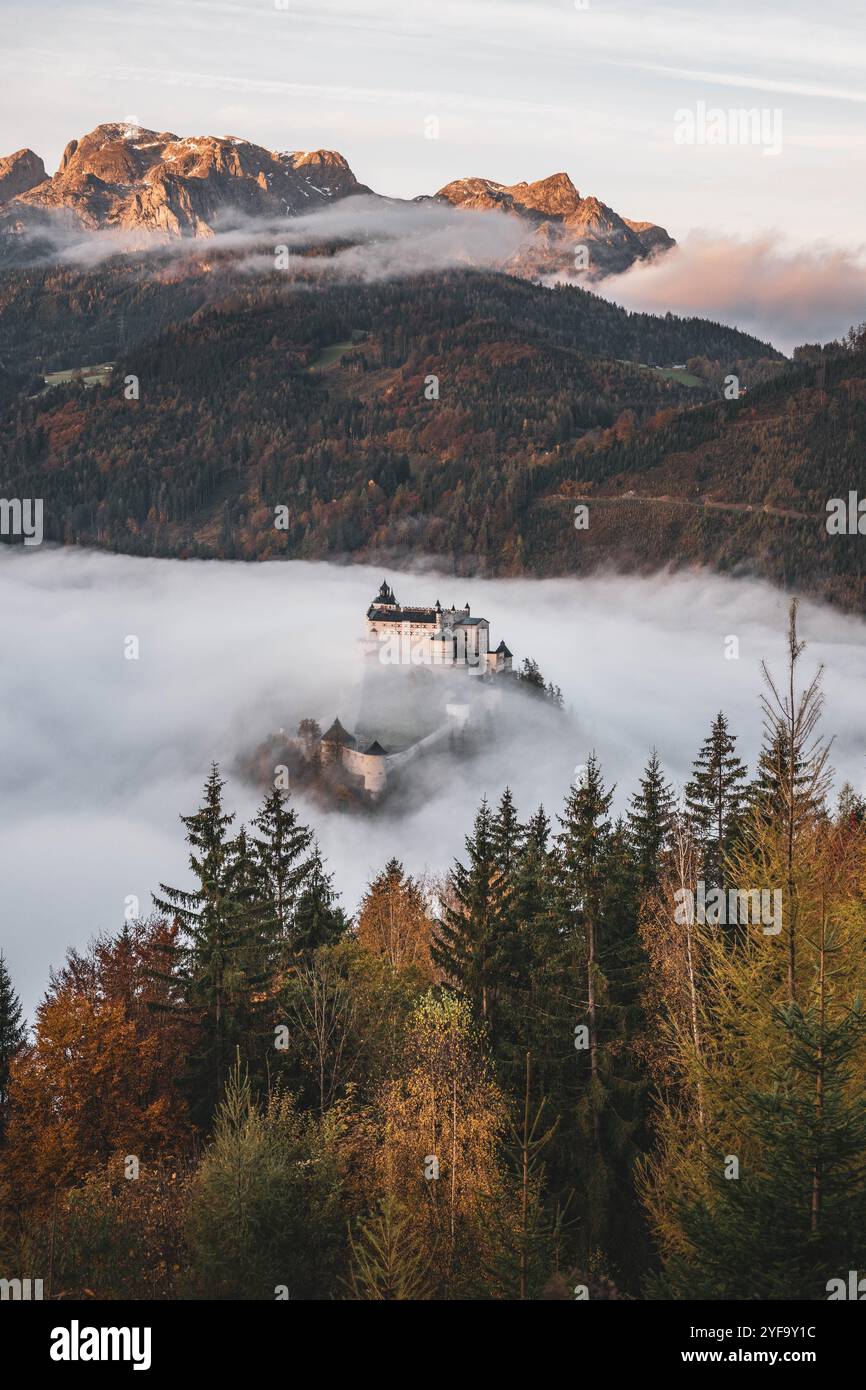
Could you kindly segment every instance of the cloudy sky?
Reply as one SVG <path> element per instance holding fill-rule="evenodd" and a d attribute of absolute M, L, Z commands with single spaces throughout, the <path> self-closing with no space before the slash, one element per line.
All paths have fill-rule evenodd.
<path fill-rule="evenodd" d="M 272 732 L 310 715 L 326 725 L 338 714 L 352 727 L 359 695 L 357 642 L 367 605 L 378 589 L 382 572 L 358 566 L 142 560 L 105 554 L 5 546 L 0 548 L 0 650 L 17 656 L 0 664 L 0 942 L 29 1013 L 69 944 L 84 945 L 93 932 L 119 929 L 129 897 L 147 914 L 157 883 L 187 884 L 187 852 L 178 815 L 196 809 L 212 758 L 226 771 L 228 804 L 248 819 L 261 796 L 237 774 L 237 759 Z M 531 701 L 503 702 L 497 742 L 473 763 L 419 765 L 414 805 L 369 819 L 301 807 L 317 831 L 347 908 L 353 912 L 367 881 L 396 853 L 414 873 L 445 871 L 459 852 L 482 794 L 496 799 L 509 783 L 525 816 L 542 801 L 552 817 L 560 809 L 575 770 L 595 748 L 622 811 L 654 744 L 672 781 L 681 786 L 716 711 L 724 707 L 746 758 L 753 762 L 760 738 L 760 659 L 765 656 L 777 673 L 784 661 L 785 595 L 762 584 L 698 574 L 640 579 L 483 581 L 391 572 L 390 577 L 402 602 L 464 604 L 490 620 L 493 644 L 504 638 L 518 659 L 531 654 L 565 693 L 568 710 L 554 726 Z M 866 622 L 804 603 L 801 623 L 807 672 L 826 662 L 826 731 L 837 736 L 831 757 L 836 772 L 866 794 Z M 125 638 L 139 637 L 139 659 L 124 659 Z M 724 656 L 731 635 L 740 641 L 737 660 Z"/>
<path fill-rule="evenodd" d="M 457 176 L 483 175 L 506 183 L 568 170 L 581 192 L 593 193 L 625 215 L 660 222 L 680 240 L 691 231 L 752 236 L 783 233 L 795 248 L 825 243 L 855 253 L 863 240 L 866 40 L 862 0 L 763 0 L 759 6 L 738 0 L 435 0 L 137 0 L 131 5 L 92 0 L 14 0 L 3 5 L 5 53 L 0 65 L 2 153 L 31 145 L 53 170 L 66 142 L 104 121 L 126 119 L 178 133 L 238 134 L 275 149 L 339 148 L 359 177 L 379 191 L 405 197 L 432 191 Z M 783 149 L 775 158 L 756 146 L 675 145 L 675 113 L 702 102 L 725 109 L 754 106 L 783 112 Z M 438 119 L 438 139 L 425 138 L 429 117 Z"/>

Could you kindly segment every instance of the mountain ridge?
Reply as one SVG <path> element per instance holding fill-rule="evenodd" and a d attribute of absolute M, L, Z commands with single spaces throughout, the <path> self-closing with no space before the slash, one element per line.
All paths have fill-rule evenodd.
<path fill-rule="evenodd" d="M 675 240 L 656 223 L 626 219 L 595 197 L 582 197 L 566 172 L 558 172 L 536 181 L 505 185 L 481 178 L 456 179 L 433 194 L 405 201 L 378 194 L 357 179 L 344 156 L 333 150 L 275 152 L 236 136 L 179 136 L 123 122 L 104 124 L 66 145 L 57 170 L 49 176 L 40 157 L 27 147 L 0 160 L 0 233 L 8 240 L 45 230 L 57 216 L 70 231 L 146 231 L 174 237 L 210 238 L 234 219 L 294 217 L 353 196 L 372 197 L 387 206 L 436 205 L 474 211 L 493 211 L 518 218 L 526 227 L 526 237 L 504 268 L 527 279 L 568 272 L 591 279 L 621 271 L 672 248 Z"/>

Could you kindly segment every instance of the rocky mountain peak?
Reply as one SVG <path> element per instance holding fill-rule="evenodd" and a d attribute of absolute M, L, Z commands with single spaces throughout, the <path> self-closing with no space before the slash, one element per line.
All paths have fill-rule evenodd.
<path fill-rule="evenodd" d="M 567 172 L 560 171 L 538 181 L 505 185 L 477 177 L 457 180 L 440 189 L 435 198 L 456 207 L 479 210 L 498 209 L 527 221 L 527 238 L 508 265 L 511 272 L 532 278 L 554 273 L 573 273 L 578 267 L 574 252 L 583 246 L 590 257 L 583 273 L 590 279 L 623 271 L 633 264 L 670 248 L 675 244 L 664 229 L 649 222 L 631 223 L 594 196 L 582 197 Z"/>
<path fill-rule="evenodd" d="M 235 135 L 180 136 L 170 131 L 159 132 L 128 122 L 108 122 L 67 144 L 56 173 L 49 178 L 40 159 L 27 148 L 0 160 L 0 232 L 15 241 L 54 222 L 60 212 L 66 229 L 95 230 L 117 228 L 179 236 L 212 237 L 218 229 L 255 219 L 279 219 L 304 213 L 355 194 L 370 194 L 372 190 L 358 182 L 343 154 L 328 149 L 275 152 Z M 432 198 L 419 197 L 415 203 L 438 202 L 460 209 L 500 212 L 520 220 L 526 230 L 518 251 L 507 262 L 508 271 L 533 278 L 559 273 L 584 275 L 591 279 L 624 270 L 634 263 L 665 251 L 675 244 L 664 229 L 650 222 L 629 221 L 593 196 L 582 197 L 567 172 L 559 171 L 539 180 L 505 185 L 482 177 L 461 178 L 445 186 Z M 590 256 L 576 256 L 581 246 Z"/>
<path fill-rule="evenodd" d="M 4 158 L 0 158 L 0 202 L 14 198 L 45 181 L 48 176 L 41 158 L 28 148 L 23 148 Z"/>
<path fill-rule="evenodd" d="M 298 214 L 339 197 L 371 191 L 358 183 L 343 155 L 328 150 L 280 154 L 233 135 L 181 137 L 170 131 L 159 132 L 126 122 L 105 123 L 67 145 L 56 174 L 49 180 L 40 161 L 26 178 L 20 159 L 27 151 L 11 157 L 3 165 L 16 161 L 15 176 L 0 185 L 0 201 L 5 203 L 17 229 L 29 216 L 38 218 L 60 209 L 83 229 L 115 228 L 155 230 L 172 235 L 212 236 L 216 224 L 237 213 L 247 217 L 275 217 Z"/>
<path fill-rule="evenodd" d="M 581 203 L 580 195 L 568 174 L 560 171 L 534 183 L 523 182 L 509 187 L 507 191 L 524 207 L 541 212 L 548 216 L 564 216 L 576 209 Z"/>

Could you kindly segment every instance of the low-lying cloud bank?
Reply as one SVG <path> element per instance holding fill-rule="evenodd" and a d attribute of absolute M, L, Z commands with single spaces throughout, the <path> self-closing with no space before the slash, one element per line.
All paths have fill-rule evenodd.
<path fill-rule="evenodd" d="M 30 1013 L 67 946 L 122 923 L 126 898 L 136 896 L 145 914 L 159 882 L 185 884 L 187 852 L 177 814 L 195 809 L 212 758 L 228 772 L 227 800 L 243 820 L 253 813 L 260 795 L 228 770 L 238 754 L 281 726 L 291 731 L 302 716 L 352 723 L 358 695 L 357 639 L 382 572 L 321 564 L 150 561 L 80 551 L 0 549 L 0 641 L 5 658 L 0 668 L 0 877 L 3 895 L 2 942 L 14 980 Z M 670 778 L 680 786 L 717 710 L 725 709 L 745 756 L 753 763 L 759 741 L 760 658 L 780 670 L 784 659 L 785 596 L 760 583 L 701 575 L 532 581 L 455 579 L 430 572 L 389 575 L 402 602 L 471 604 L 473 612 L 489 618 L 494 646 L 503 637 L 517 659 L 531 655 L 565 694 L 567 710 L 555 737 L 529 700 L 508 702 L 494 746 L 474 763 L 421 771 L 415 810 L 367 818 L 300 808 L 316 829 L 346 906 L 353 911 L 369 877 L 396 853 L 412 872 L 444 871 L 459 852 L 481 796 L 497 798 L 509 783 L 525 816 L 543 802 L 551 817 L 560 809 L 576 766 L 595 748 L 622 810 L 654 745 Z M 805 602 L 802 615 L 806 670 L 826 662 L 827 730 L 837 735 L 832 760 L 838 775 L 865 792 L 866 623 Z M 739 638 L 739 660 L 724 659 L 726 638 Z M 124 659 L 125 640 L 138 637 L 139 660 Z"/>
<path fill-rule="evenodd" d="M 750 240 L 722 239 L 695 232 L 662 258 L 636 265 L 622 275 L 607 278 L 596 287 L 598 293 L 628 309 L 660 314 L 693 315 L 722 322 L 770 341 L 788 355 L 800 343 L 837 339 L 852 325 L 866 320 L 866 250 L 856 253 L 828 247 L 804 251 L 786 250 L 780 238 L 770 233 Z"/>
<path fill-rule="evenodd" d="M 84 232 L 61 210 L 43 214 L 42 223 L 21 234 L 17 256 L 91 269 L 118 255 L 137 255 L 166 264 L 202 260 L 222 252 L 236 257 L 239 274 L 262 274 L 302 265 L 304 275 L 337 281 L 378 281 L 463 268 L 503 270 L 520 250 L 532 250 L 532 230 L 522 219 L 499 212 L 459 209 L 429 201 L 414 203 L 361 194 L 304 215 L 279 219 L 251 219 L 227 212 L 211 237 L 174 237 L 159 231 L 112 229 Z M 543 284 L 580 284 L 628 309 L 663 315 L 668 312 L 720 321 L 750 333 L 788 353 L 800 343 L 835 339 L 866 318 L 866 252 L 817 246 L 810 251 L 789 250 L 774 232 L 743 241 L 694 233 L 670 251 L 621 274 L 591 281 L 579 274 L 556 273 L 543 277 Z M 295 253 L 317 247 L 334 249 L 292 264 Z M 289 264 L 277 265 L 277 248 L 286 248 Z"/>
<path fill-rule="evenodd" d="M 274 271 L 276 247 L 287 247 L 289 252 L 346 241 L 356 243 L 318 262 L 305 261 L 304 273 L 321 273 L 335 279 L 387 279 L 466 266 L 489 268 L 504 264 L 527 236 L 527 227 L 516 218 L 497 213 L 462 210 L 431 202 L 417 204 L 386 200 L 374 195 L 358 195 L 305 215 L 278 219 L 246 218 L 237 213 L 218 219 L 213 236 L 179 238 L 157 230 L 112 228 L 84 232 L 61 211 L 51 212 L 21 237 L 19 251 L 26 258 L 28 245 L 35 260 L 55 260 L 89 270 L 118 255 L 156 256 L 169 262 L 199 259 L 218 252 L 239 254 L 244 271 Z"/>

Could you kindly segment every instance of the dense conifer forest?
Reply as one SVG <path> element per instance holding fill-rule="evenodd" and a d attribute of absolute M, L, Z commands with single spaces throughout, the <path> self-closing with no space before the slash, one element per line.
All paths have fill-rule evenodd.
<path fill-rule="evenodd" d="M 712 721 L 680 801 L 653 750 L 621 816 L 614 816 L 602 750 L 589 753 L 560 807 L 516 806 L 509 790 L 479 806 L 458 860 L 436 880 L 417 881 L 396 856 L 376 868 L 355 916 L 346 916 L 312 832 L 284 792 L 271 789 L 250 825 L 236 823 L 218 766 L 209 772 L 199 808 L 182 815 L 191 868 L 186 886 L 154 885 L 153 912 L 68 953 L 26 1030 L 8 968 L 0 960 L 0 1276 L 41 1271 L 50 1297 L 370 1300 L 827 1299 L 828 1282 L 866 1266 L 866 1020 L 863 1015 L 866 858 L 866 805 L 846 786 L 832 804 L 821 674 L 810 670 L 791 607 L 787 670 L 765 670 L 763 747 L 756 768 L 746 768 L 724 712 Z"/>
<path fill-rule="evenodd" d="M 377 284 L 334 284 L 311 275 L 243 274 L 236 259 L 215 252 L 212 262 L 114 263 L 93 271 L 56 268 L 5 271 L 0 278 L 0 457 L 7 495 L 43 498 L 45 539 L 146 555 L 233 558 L 348 558 L 392 563 L 421 552 L 458 572 L 521 575 L 583 573 L 601 564 L 646 572 L 676 563 L 752 573 L 849 607 L 862 605 L 866 578 L 858 535 L 827 535 L 826 506 L 863 480 L 862 449 L 866 431 L 866 363 L 861 332 L 842 343 L 799 350 L 793 365 L 755 338 L 710 321 L 631 313 L 577 287 L 545 288 L 500 275 L 471 272 Z M 109 363 L 99 386 L 74 379 L 45 387 L 49 372 Z M 573 525 L 575 506 L 588 507 L 582 530 Z"/>

